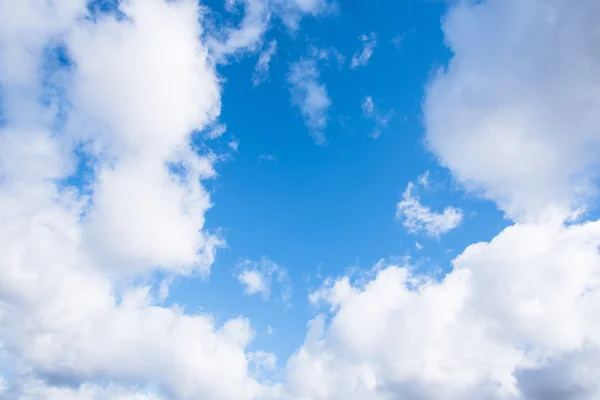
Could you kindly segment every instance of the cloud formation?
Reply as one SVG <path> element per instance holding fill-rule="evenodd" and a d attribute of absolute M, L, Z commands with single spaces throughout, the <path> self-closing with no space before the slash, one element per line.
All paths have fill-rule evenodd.
<path fill-rule="evenodd" d="M 237 271 L 236 277 L 240 283 L 244 285 L 244 291 L 248 294 L 260 294 L 266 302 L 271 298 L 273 283 L 276 282 L 280 287 L 280 295 L 279 300 L 289 307 L 292 290 L 289 277 L 287 271 L 282 267 L 266 258 L 264 258 L 257 262 L 249 260 L 242 260 L 236 267 Z"/>
<path fill-rule="evenodd" d="M 403 198 L 397 205 L 396 217 L 401 220 L 403 225 L 412 234 L 423 233 L 432 237 L 438 237 L 457 227 L 462 223 L 463 217 L 463 213 L 460 209 L 450 206 L 446 207 L 441 213 L 433 211 L 430 207 L 422 205 L 418 196 L 413 195 L 415 188 L 414 183 L 409 182 L 403 194 Z M 427 173 L 419 177 L 419 183 L 423 186 L 427 186 Z"/>
<path fill-rule="evenodd" d="M 113 14 L 99 14 L 89 19 L 85 1 L 46 2 L 30 1 L 0 3 L 0 47 L 2 63 L 0 70 L 4 117 L 0 133 L 0 251 L 5 255 L 0 262 L 0 334 L 5 364 L 13 366 L 0 374 L 10 378 L 2 396 L 9 399 L 48 398 L 90 398 L 147 399 L 172 398 L 241 399 L 267 396 L 271 388 L 262 385 L 249 375 L 250 356 L 244 351 L 254 334 L 247 319 L 235 318 L 218 325 L 208 314 L 186 314 L 179 308 L 158 307 L 152 284 L 132 285 L 131 281 L 144 282 L 155 270 L 167 275 L 208 274 L 220 239 L 203 230 L 205 212 L 212 204 L 200 181 L 214 176 L 211 157 L 199 155 L 190 145 L 190 134 L 207 126 L 220 111 L 220 87 L 206 48 L 201 42 L 200 10 L 196 1 L 166 2 L 159 0 L 121 2 L 120 9 L 128 18 L 118 18 Z M 69 186 L 68 178 L 77 175 L 78 153 L 88 162 L 89 183 L 85 187 Z M 53 62 L 57 43 L 65 49 L 70 62 Z M 41 86 L 43 73 L 54 85 Z"/>
<path fill-rule="evenodd" d="M 313 321 L 304 344 L 288 362 L 290 389 L 298 398 L 325 399 L 387 399 L 391 398 L 432 399 L 442 398 L 539 399 L 569 393 L 568 398 L 592 398 L 598 394 L 595 367 L 600 335 L 600 325 L 594 317 L 600 308 L 600 258 L 597 248 L 600 238 L 600 222 L 566 227 L 560 224 L 514 225 L 501 232 L 492 242 L 472 245 L 453 261 L 454 269 L 441 282 L 413 274 L 411 265 L 378 265 L 371 280 L 354 283 L 348 275 L 328 281 L 317 296 L 329 304 L 333 313 L 329 321 L 324 315 Z M 577 375 L 578 371 L 590 371 L 590 375 Z"/>
<path fill-rule="evenodd" d="M 275 55 L 277 47 L 277 40 L 272 40 L 264 50 L 260 54 L 252 77 L 253 85 L 257 86 L 268 78 L 270 63 L 273 56 Z"/>
<path fill-rule="evenodd" d="M 362 44 L 362 49 L 357 51 L 352 57 L 350 67 L 352 68 L 363 67 L 367 65 L 372 55 L 377 44 L 376 34 L 372 32 L 372 33 L 360 35 L 359 39 Z"/>
<path fill-rule="evenodd" d="M 369 136 L 373 139 L 377 139 L 381 135 L 383 130 L 388 126 L 389 121 L 392 117 L 394 113 L 392 109 L 386 112 L 381 112 L 375 105 L 373 100 L 371 96 L 366 96 L 361 104 L 361 108 L 365 117 L 373 121 L 375 126 Z"/>
<path fill-rule="evenodd" d="M 447 68 L 440 70 L 428 87 L 425 103 L 426 141 L 443 165 L 449 168 L 457 180 L 475 193 L 481 193 L 498 204 L 511 218 L 522 221 L 540 218 L 550 208 L 559 208 L 567 215 L 585 207 L 596 194 L 598 131 L 600 123 L 598 87 L 600 78 L 596 72 L 600 63 L 600 57 L 595 49 L 597 41 L 596 22 L 600 5 L 590 0 L 571 2 L 556 0 L 545 2 L 536 0 L 503 2 L 491 0 L 476 4 L 461 2 L 447 13 L 443 26 L 446 41 L 455 55 Z"/>
<path fill-rule="evenodd" d="M 291 65 L 288 76 L 288 80 L 293 104 L 299 108 L 304 119 L 305 123 L 314 139 L 317 144 L 323 145 L 326 141 L 323 131 L 327 125 L 328 118 L 327 111 L 331 104 L 325 85 L 320 82 L 318 68 L 315 60 L 302 60 Z"/>

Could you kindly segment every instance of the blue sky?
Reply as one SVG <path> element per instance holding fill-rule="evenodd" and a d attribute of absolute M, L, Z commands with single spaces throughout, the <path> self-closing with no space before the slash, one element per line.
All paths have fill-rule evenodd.
<path fill-rule="evenodd" d="M 317 276 L 338 276 L 351 266 L 370 267 L 382 258 L 410 256 L 416 260 L 428 258 L 423 268 L 448 270 L 456 252 L 475 241 L 490 239 L 506 224 L 494 205 L 465 195 L 425 148 L 423 141 L 423 121 L 421 107 L 426 84 L 437 68 L 448 62 L 449 54 L 443 42 L 440 21 L 446 6 L 442 2 L 398 2 L 382 13 L 365 12 L 366 3 L 340 3 L 340 13 L 302 22 L 302 30 L 292 35 L 285 28 L 268 33 L 264 41 L 277 40 L 277 53 L 271 64 L 268 80 L 255 88 L 250 80 L 258 55 L 246 55 L 219 70 L 224 78 L 222 116 L 218 119 L 228 127 L 222 143 L 239 140 L 239 150 L 217 167 L 219 177 L 209 183 L 215 207 L 207 213 L 207 227 L 222 230 L 229 246 L 219 252 L 209 281 L 189 280 L 176 284 L 171 300 L 189 307 L 203 306 L 228 316 L 250 315 L 262 332 L 270 324 L 276 333 L 275 337 L 258 335 L 255 344 L 276 352 L 281 357 L 287 357 L 303 337 L 306 323 L 318 310 L 307 302 L 307 293 L 318 285 Z M 325 131 L 328 142 L 324 146 L 315 145 L 299 112 L 291 103 L 287 79 L 290 64 L 310 57 L 310 46 L 336 49 L 347 58 L 340 67 L 335 59 L 318 63 L 321 76 L 332 102 Z M 439 238 L 409 234 L 395 217 L 397 204 L 407 184 L 429 170 L 434 189 L 423 191 L 423 201 L 438 210 L 450 204 L 463 208 L 468 213 L 464 226 Z M 232 273 L 237 260 L 267 257 L 289 270 L 294 290 L 291 309 L 283 309 L 279 304 L 265 304 L 259 297 L 246 299 Z M 362 113 L 361 104 L 370 95 L 381 109 L 394 114 L 378 139 L 370 138 L 375 124 Z M 359 36 L 376 31 L 377 45 L 367 65 L 361 68 L 350 68 L 350 58 L 361 46 Z M 275 160 L 261 160 L 262 155 L 273 155 Z M 421 252 L 414 247 L 417 241 L 425 247 Z"/>
<path fill-rule="evenodd" d="M 0 255 L 0 400 L 54 399 L 131 400 L 360 400 L 485 398 L 498 400 L 583 399 L 599 397 L 600 311 L 600 224 L 598 220 L 599 68 L 597 22 L 600 9 L 594 0 L 383 1 L 299 0 L 67 0 L 60 2 L 0 0 Z"/>

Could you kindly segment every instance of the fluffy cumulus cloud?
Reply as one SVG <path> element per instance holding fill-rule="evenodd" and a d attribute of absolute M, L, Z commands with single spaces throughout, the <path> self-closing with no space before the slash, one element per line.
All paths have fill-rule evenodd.
<path fill-rule="evenodd" d="M 368 34 L 362 34 L 359 38 L 362 44 L 362 49 L 357 51 L 352 57 L 350 67 L 353 68 L 362 67 L 367 65 L 374 51 L 377 44 L 377 41 L 375 33 L 370 33 Z"/>
<path fill-rule="evenodd" d="M 326 87 L 319 79 L 319 72 L 317 64 L 315 60 L 302 60 L 291 65 L 288 77 L 292 101 L 300 110 L 306 125 L 317 144 L 324 144 L 326 141 L 323 131 L 327 125 L 328 119 L 328 112 L 331 102 Z"/>
<path fill-rule="evenodd" d="M 391 399 L 395 398 L 436 399 L 489 398 L 493 399 L 594 398 L 598 396 L 596 356 L 600 345 L 600 325 L 594 316 L 600 309 L 600 258 L 597 249 L 600 238 L 600 222 L 566 227 L 560 223 L 517 225 L 507 228 L 491 242 L 472 245 L 454 260 L 454 270 L 440 282 L 410 274 L 413 267 L 388 265 L 375 271 L 376 277 L 366 283 L 353 283 L 348 276 L 331 281 L 313 297 L 326 301 L 335 313 L 324 328 L 325 317 L 316 318 L 305 343 L 288 362 L 289 384 L 299 398 L 322 399 Z M 575 371 L 591 371 L 583 375 Z"/>
<path fill-rule="evenodd" d="M 416 274 L 413 265 L 376 265 L 371 278 L 344 276 L 329 280 L 309 298 L 329 305 L 329 311 L 311 321 L 305 342 L 287 363 L 287 386 L 296 399 L 461 399 L 470 398 L 530 400 L 545 399 L 600 399 L 598 356 L 600 349 L 600 324 L 595 316 L 600 312 L 600 221 L 583 221 L 580 212 L 594 199 L 600 135 L 598 76 L 598 51 L 600 3 L 592 0 L 458 1 L 444 17 L 443 29 L 453 57 L 447 69 L 438 72 L 428 87 L 424 107 L 427 144 L 460 183 L 475 194 L 494 201 L 514 223 L 490 241 L 470 245 L 452 263 L 452 269 L 441 279 Z"/>
<path fill-rule="evenodd" d="M 428 87 L 425 105 L 428 144 L 444 165 L 451 169 L 455 177 L 470 189 L 495 201 L 513 218 L 526 221 L 538 218 L 549 208 L 561 208 L 566 214 L 582 208 L 596 193 L 600 116 L 600 77 L 597 73 L 600 63 L 600 57 L 596 45 L 600 35 L 597 26 L 600 4 L 592 0 L 572 2 L 557 0 L 500 1 L 489 0 L 476 4 L 463 0 L 446 15 L 443 25 L 446 40 L 454 56 L 448 67 L 440 72 Z"/>
<path fill-rule="evenodd" d="M 205 211 L 212 205 L 200 180 L 214 176 L 211 155 L 201 156 L 190 144 L 190 133 L 205 128 L 220 112 L 220 86 L 201 38 L 201 12 L 196 1 L 126 0 L 119 6 L 127 18 L 109 14 L 89 16 L 85 1 L 50 2 L 30 0 L 0 2 L 0 71 L 3 123 L 0 129 L 0 253 L 0 339 L 3 357 L 1 376 L 7 377 L 1 397 L 9 399 L 146 399 L 175 398 L 237 399 L 265 397 L 274 389 L 259 384 L 248 372 L 253 359 L 244 350 L 254 335 L 248 320 L 237 318 L 218 324 L 207 314 L 185 314 L 181 309 L 158 307 L 151 287 L 128 284 L 159 270 L 168 275 L 208 274 L 220 239 L 203 230 Z M 58 50 L 68 55 L 69 61 L 56 62 Z M 88 183 L 71 187 L 72 180 Z M 88 165 L 83 173 L 77 166 L 82 163 Z"/>
<path fill-rule="evenodd" d="M 287 270 L 266 258 L 264 258 L 257 262 L 249 260 L 244 260 L 238 263 L 236 267 L 237 270 L 236 277 L 241 284 L 244 285 L 244 292 L 250 295 L 255 294 L 260 294 L 266 302 L 270 299 L 274 282 L 278 284 L 280 291 L 278 300 L 289 306 L 292 290 Z"/>

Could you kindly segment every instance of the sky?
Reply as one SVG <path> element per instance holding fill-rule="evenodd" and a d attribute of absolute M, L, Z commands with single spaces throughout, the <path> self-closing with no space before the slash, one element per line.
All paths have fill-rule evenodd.
<path fill-rule="evenodd" d="M 600 158 L 600 3 L 593 0 L 405 0 L 59 0 L 0 0 L 0 255 L 0 400 L 190 400 L 259 400 L 600 399 L 600 231 L 598 185 Z"/>

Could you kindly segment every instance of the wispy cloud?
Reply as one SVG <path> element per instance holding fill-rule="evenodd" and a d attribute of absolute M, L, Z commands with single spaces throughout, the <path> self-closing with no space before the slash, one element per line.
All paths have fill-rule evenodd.
<path fill-rule="evenodd" d="M 331 104 L 325 85 L 319 81 L 319 73 L 315 60 L 304 60 L 292 64 L 289 72 L 288 79 L 293 104 L 297 106 L 300 110 L 304 119 L 305 124 L 309 129 L 316 143 L 321 145 L 325 144 L 326 140 L 323 131 L 327 125 L 328 117 L 327 112 Z"/>
<path fill-rule="evenodd" d="M 204 134 L 204 138 L 208 140 L 212 140 L 216 139 L 220 137 L 226 132 L 227 128 L 226 124 L 218 124 L 216 125 L 211 128 Z"/>
<path fill-rule="evenodd" d="M 277 49 L 277 40 L 272 40 L 267 46 L 260 54 L 256 65 L 254 71 L 252 78 L 252 82 L 255 87 L 259 85 L 267 79 L 268 79 L 269 73 L 270 63 L 272 58 L 275 54 Z"/>
<path fill-rule="evenodd" d="M 365 116 L 370 116 L 373 114 L 374 110 L 374 104 L 371 96 L 366 96 L 361 104 L 361 107 Z"/>
<path fill-rule="evenodd" d="M 239 141 L 237 140 L 233 140 L 228 143 L 228 147 L 229 147 L 235 152 L 237 152 L 239 148 Z"/>
<path fill-rule="evenodd" d="M 375 105 L 373 100 L 371 96 L 366 96 L 361 104 L 361 108 L 365 117 L 373 121 L 375 125 L 370 135 L 371 138 L 376 139 L 381 135 L 383 131 L 388 125 L 389 121 L 394 115 L 394 111 L 390 110 L 386 112 L 381 112 Z"/>
<path fill-rule="evenodd" d="M 277 156 L 273 154 L 265 154 L 267 153 L 259 155 L 258 160 L 259 158 L 259 162 L 265 161 L 268 162 L 276 162 L 277 160 Z"/>
<path fill-rule="evenodd" d="M 321 60 L 327 62 L 333 59 L 337 63 L 337 67 L 341 69 L 346 61 L 346 56 L 342 54 L 339 50 L 334 47 L 329 47 L 325 48 L 313 46 L 309 46 L 308 50 L 311 58 L 317 60 Z"/>
<path fill-rule="evenodd" d="M 450 206 L 446 207 L 442 212 L 433 211 L 430 207 L 422 205 L 419 197 L 414 194 L 415 186 L 414 182 L 409 182 L 403 194 L 402 200 L 397 205 L 396 217 L 401 220 L 404 227 L 412 234 L 423 233 L 431 237 L 438 237 L 459 226 L 463 220 L 463 213 L 461 209 Z M 428 183 L 428 172 L 418 178 L 418 184 L 425 187 Z M 419 245 L 415 246 L 419 249 Z"/>
<path fill-rule="evenodd" d="M 204 229 L 205 216 L 212 203 L 202 180 L 215 174 L 211 158 L 198 154 L 192 144 L 192 132 L 204 132 L 221 112 L 221 84 L 203 40 L 203 30 L 198 17 L 202 11 L 197 1 L 122 1 L 114 6 L 128 18 L 118 19 L 110 12 L 94 18 L 85 1 L 22 1 L 0 2 L 0 88 L 2 123 L 0 129 L 0 254 L 20 254 L 12 261 L 4 257 L 0 261 L 2 370 L 7 359 L 20 366 L 10 371 L 9 391 L 0 397 L 50 399 L 134 398 L 159 399 L 152 389 L 141 392 L 126 382 L 151 383 L 178 398 L 182 392 L 192 398 L 225 397 L 246 391 L 246 344 L 253 334 L 247 321 L 239 317 L 217 323 L 207 314 L 191 313 L 160 305 L 167 298 L 169 277 L 209 275 L 220 239 Z M 80 197 L 80 185 L 63 183 L 74 175 L 77 158 L 97 160 L 89 177 L 93 192 Z M 67 107 L 62 97 L 49 107 L 40 105 L 39 96 L 53 97 L 40 77 L 42 70 L 71 103 Z M 49 63 L 57 55 L 54 46 L 60 40 L 76 69 Z M 177 165 L 184 173 L 173 176 L 167 165 Z M 207 378 L 208 371 L 216 371 L 222 381 Z M 167 276 L 160 282 L 153 282 L 153 276 Z M 210 349 L 197 343 L 211 343 Z"/>
<path fill-rule="evenodd" d="M 233 14 L 244 13 L 237 27 L 227 24 L 223 27 L 214 27 L 208 38 L 208 44 L 215 59 L 220 62 L 226 62 L 229 57 L 240 53 L 257 51 L 262 46 L 265 34 L 272 24 L 273 19 L 278 19 L 284 23 L 291 32 L 295 31 L 298 27 L 300 20 L 306 16 L 316 16 L 336 12 L 335 4 L 326 0 L 294 0 L 288 1 L 272 0 L 225 0 L 225 10 Z"/>
<path fill-rule="evenodd" d="M 359 37 L 359 39 L 362 43 L 362 49 L 357 51 L 353 56 L 351 60 L 351 68 L 355 68 L 365 66 L 367 65 L 372 55 L 377 44 L 377 41 L 375 33 L 370 33 L 368 34 L 364 34 Z"/>
<path fill-rule="evenodd" d="M 244 292 L 250 295 L 259 294 L 266 301 L 270 300 L 274 281 L 280 286 L 279 295 L 279 300 L 287 306 L 289 306 L 292 292 L 290 281 L 287 271 L 282 267 L 266 258 L 262 258 L 260 261 L 244 260 L 235 265 L 237 271 L 235 275 L 237 279 L 244 287 Z"/>
<path fill-rule="evenodd" d="M 425 188 L 428 188 L 429 186 L 429 171 L 427 171 L 416 178 L 418 179 L 416 180 L 419 185 Z"/>

